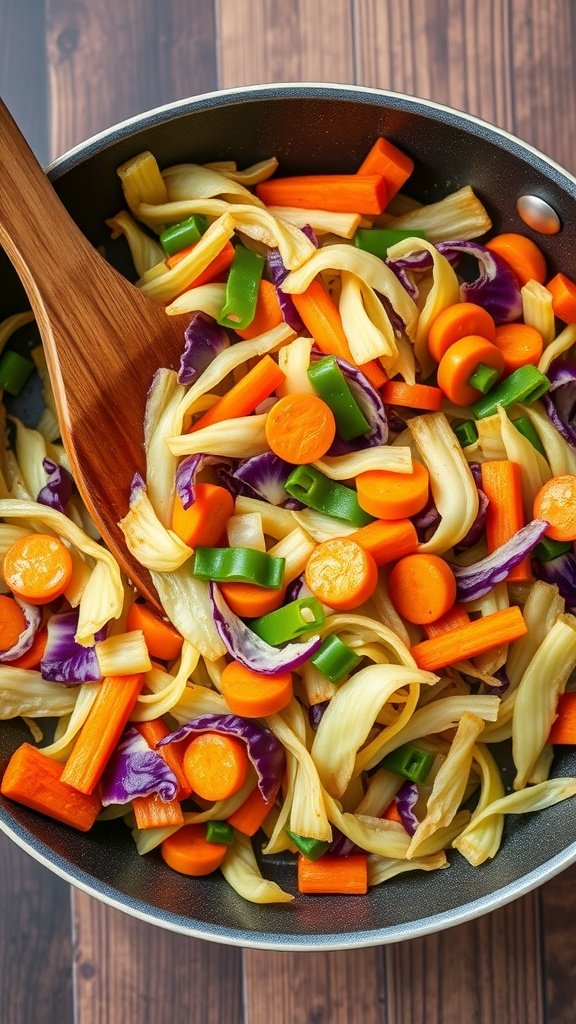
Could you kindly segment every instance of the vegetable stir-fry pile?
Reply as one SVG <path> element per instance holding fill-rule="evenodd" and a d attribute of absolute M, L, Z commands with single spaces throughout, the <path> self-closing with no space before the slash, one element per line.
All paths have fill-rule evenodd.
<path fill-rule="evenodd" d="M 108 221 L 113 237 L 128 242 L 142 291 L 166 306 L 166 315 L 188 314 L 179 370 L 159 368 L 151 384 L 143 429 L 147 477 L 135 474 L 122 525 L 127 547 L 151 575 L 163 611 L 147 605 L 133 590 L 96 534 L 69 474 L 42 349 L 32 350 L 47 405 L 34 430 L 2 410 L 0 465 L 0 718 L 24 717 L 33 737 L 14 751 L 0 785 L 3 795 L 81 831 L 110 818 L 124 819 L 142 856 L 156 850 L 171 869 L 194 877 L 219 870 L 236 891 L 253 902 L 289 902 L 294 896 L 263 876 L 254 852 L 296 854 L 291 891 L 358 895 L 406 870 L 442 870 L 457 855 L 478 867 L 499 852 L 505 815 L 537 811 L 576 794 L 576 778 L 554 778 L 554 745 L 576 743 L 576 689 L 570 680 L 576 661 L 576 361 L 576 282 L 549 270 L 537 243 L 520 233 L 492 234 L 490 216 L 469 185 L 426 207 L 407 196 L 413 161 L 390 140 L 377 139 L 355 174 L 278 177 L 275 158 L 240 171 L 233 162 L 161 168 L 146 152 L 119 168 L 127 208 Z M 0 324 L 0 387 L 18 395 L 34 366 L 11 340 L 32 318 L 25 312 Z M 515 774 L 507 790 L 495 757 L 497 745 L 511 740 Z M 57 720 L 49 743 L 37 721 L 42 718 Z"/>

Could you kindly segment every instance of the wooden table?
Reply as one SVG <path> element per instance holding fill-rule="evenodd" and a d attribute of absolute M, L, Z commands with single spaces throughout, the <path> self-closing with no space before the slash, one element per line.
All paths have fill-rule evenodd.
<path fill-rule="evenodd" d="M 354 82 L 429 97 L 489 119 L 535 144 L 574 172 L 576 168 L 576 12 L 570 0 L 292 0 L 46 0 L 0 0 L 0 91 L 44 163 L 95 132 L 142 110 L 196 93 L 255 82 L 308 81 Z M 1 1020 L 6 1024 L 179 1024 L 184 1021 L 202 1024 L 441 1024 L 573 1024 L 576 1019 L 576 950 L 570 941 L 576 913 L 575 868 L 535 892 L 493 914 L 435 936 L 386 947 L 338 953 L 290 954 L 239 950 L 169 934 L 115 911 L 68 887 L 0 835 L 0 966 Z"/>

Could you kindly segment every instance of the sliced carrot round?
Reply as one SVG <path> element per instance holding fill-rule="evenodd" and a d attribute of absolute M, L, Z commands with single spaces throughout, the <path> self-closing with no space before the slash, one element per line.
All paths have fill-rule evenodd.
<path fill-rule="evenodd" d="M 61 595 L 69 584 L 72 574 L 73 565 L 69 550 L 56 536 L 40 534 L 31 534 L 16 541 L 8 550 L 4 559 L 3 572 L 5 581 L 10 590 L 24 600 L 37 605 L 48 603 Z"/>
<path fill-rule="evenodd" d="M 276 610 L 283 604 L 286 591 L 285 587 L 277 589 L 269 589 L 255 584 L 239 582 L 220 583 L 220 591 L 226 602 L 232 611 L 242 618 L 256 618 Z"/>
<path fill-rule="evenodd" d="M 449 347 L 464 337 L 474 335 L 483 337 L 490 341 L 494 340 L 496 327 L 492 316 L 482 307 L 474 303 L 466 302 L 460 302 L 445 308 L 434 320 L 429 330 L 427 342 L 429 353 L 438 364 Z"/>
<path fill-rule="evenodd" d="M 543 341 L 541 333 L 530 325 L 519 323 L 510 323 L 499 326 L 496 330 L 494 344 L 502 353 L 504 360 L 504 374 L 509 374 L 520 367 L 528 364 L 537 366 L 543 352 Z"/>
<path fill-rule="evenodd" d="M 446 561 L 436 555 L 415 553 L 399 560 L 391 571 L 388 582 L 390 596 L 398 613 L 409 622 L 422 625 L 437 621 L 454 605 L 456 598 L 456 581 L 453 573 Z"/>
<path fill-rule="evenodd" d="M 245 744 L 235 737 L 212 732 L 205 732 L 193 739 L 186 749 L 183 761 L 184 772 L 195 793 L 203 799 L 214 801 L 225 799 L 238 791 L 244 783 L 249 765 Z"/>
<path fill-rule="evenodd" d="M 20 607 L 12 597 L 0 595 L 0 652 L 8 651 L 14 647 L 25 628 L 25 617 Z"/>
<path fill-rule="evenodd" d="M 292 675 L 290 671 L 273 676 L 266 676 L 251 670 L 232 660 L 221 673 L 220 685 L 222 694 L 228 706 L 233 713 L 247 718 L 261 718 L 279 711 L 289 703 L 293 694 Z"/>
<path fill-rule="evenodd" d="M 411 474 L 407 474 L 388 471 L 371 471 L 357 475 L 356 480 L 358 502 L 363 510 L 379 519 L 392 520 L 408 518 L 422 510 L 428 501 L 429 483 L 429 475 L 424 465 L 413 459 Z"/>
<path fill-rule="evenodd" d="M 334 416 L 328 405 L 316 395 L 308 393 L 293 393 L 282 398 L 273 406 L 268 415 L 266 423 L 266 437 L 271 450 L 278 456 L 291 464 L 302 465 L 312 463 L 326 454 L 334 439 L 336 431 Z"/>
<path fill-rule="evenodd" d="M 145 605 L 135 602 L 131 607 L 126 620 L 127 631 L 142 630 L 148 651 L 151 657 L 160 659 L 164 661 L 172 661 L 179 657 L 182 648 L 183 640 L 182 636 L 171 624 L 166 622 L 153 610 Z"/>
<path fill-rule="evenodd" d="M 521 286 L 525 285 L 530 280 L 534 280 L 542 284 L 546 281 L 546 263 L 544 255 L 537 245 L 526 236 L 516 233 L 504 233 L 496 236 L 486 243 L 486 248 L 502 257 L 511 268 Z"/>
<path fill-rule="evenodd" d="M 378 572 L 375 560 L 361 545 L 347 537 L 339 537 L 322 542 L 315 548 L 306 565 L 305 578 L 307 585 L 314 595 L 322 602 L 337 610 L 349 610 L 357 607 L 365 601 L 373 594 L 378 582 Z"/>
<path fill-rule="evenodd" d="M 206 839 L 206 826 L 202 824 L 191 824 L 183 827 L 163 841 L 160 848 L 161 855 L 166 864 L 179 873 L 192 876 L 209 875 L 219 867 L 223 860 L 229 847 L 220 843 L 209 843 Z"/>
<path fill-rule="evenodd" d="M 461 339 L 453 344 L 445 353 L 438 366 L 437 379 L 439 386 L 450 401 L 457 405 L 469 406 L 481 396 L 481 392 L 467 382 L 478 366 L 483 365 L 493 368 L 501 375 L 504 371 L 504 357 L 498 348 L 486 339 L 476 335 L 472 335 Z"/>
<path fill-rule="evenodd" d="M 550 525 L 546 531 L 546 535 L 556 541 L 576 541 L 576 475 L 567 474 L 554 477 L 545 483 L 536 495 L 533 508 L 534 517 L 548 521 Z"/>
<path fill-rule="evenodd" d="M 216 546 L 224 531 L 227 523 L 234 511 L 234 498 L 225 488 L 208 483 L 198 483 L 195 488 L 195 501 L 188 509 L 184 509 L 180 497 L 175 494 L 172 516 L 172 530 L 187 544 L 191 547 L 201 546 L 210 547 Z"/>

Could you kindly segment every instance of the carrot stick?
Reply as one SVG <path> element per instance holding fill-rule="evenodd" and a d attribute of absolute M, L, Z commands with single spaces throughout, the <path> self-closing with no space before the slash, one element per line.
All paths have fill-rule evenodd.
<path fill-rule="evenodd" d="M 160 848 L 162 859 L 174 870 L 182 874 L 193 876 L 209 875 L 220 866 L 229 847 L 224 844 L 206 842 L 206 828 L 204 824 L 192 824 L 185 826 L 163 841 Z"/>
<path fill-rule="evenodd" d="M 367 869 L 368 860 L 366 855 L 358 853 L 343 857 L 326 854 L 316 861 L 312 861 L 302 855 L 298 855 L 298 892 L 309 894 L 325 894 L 329 893 L 346 894 L 365 894 L 368 888 Z"/>
<path fill-rule="evenodd" d="M 525 524 L 522 489 L 521 470 L 519 464 L 508 460 L 487 461 L 481 465 L 482 488 L 489 500 L 486 519 L 486 534 L 488 553 L 492 552 L 505 543 Z M 529 581 L 533 578 L 530 559 L 527 557 L 507 575 L 507 582 Z"/>
<path fill-rule="evenodd" d="M 278 365 L 270 356 L 266 355 L 198 420 L 188 429 L 191 433 L 218 422 L 248 415 L 266 398 L 270 396 L 280 385 L 285 380 L 285 375 Z"/>
<path fill-rule="evenodd" d="M 427 341 L 429 353 L 434 360 L 439 363 L 446 351 L 457 341 L 464 337 L 473 336 L 480 336 L 490 341 L 494 341 L 495 331 L 495 323 L 492 317 L 484 308 L 473 303 L 459 302 L 443 309 L 434 320 L 429 330 Z"/>
<path fill-rule="evenodd" d="M 9 651 L 18 641 L 21 634 L 24 630 L 26 621 L 23 612 L 15 600 L 11 597 L 0 595 L 0 652 Z"/>
<path fill-rule="evenodd" d="M 456 597 L 456 580 L 448 563 L 438 556 L 433 554 L 416 553 L 404 557 L 395 564 L 389 576 L 388 585 L 391 599 L 398 613 L 409 622 L 417 624 L 426 624 L 436 621 L 446 614 L 454 604 Z"/>
<path fill-rule="evenodd" d="M 381 816 L 386 820 L 393 821 L 403 825 L 403 821 L 398 809 L 397 802 L 394 798 Z"/>
<path fill-rule="evenodd" d="M 225 530 L 227 522 L 234 512 L 234 498 L 224 487 L 207 483 L 200 483 L 195 485 L 195 501 L 188 509 L 184 509 L 181 499 L 176 493 L 174 498 L 172 514 L 172 530 L 190 547 L 202 546 L 211 547 L 217 545 Z"/>
<path fill-rule="evenodd" d="M 319 280 L 315 278 L 303 293 L 292 295 L 292 299 L 303 322 L 319 349 L 326 355 L 334 355 L 356 366 L 351 353 L 338 310 L 334 303 Z M 372 360 L 361 365 L 360 369 L 374 387 L 381 387 L 386 381 L 386 375 L 377 361 Z"/>
<path fill-rule="evenodd" d="M 137 827 L 140 830 L 180 825 L 184 825 L 184 817 L 179 800 L 163 801 L 158 793 L 152 793 L 146 796 L 133 798 L 132 805 Z"/>
<path fill-rule="evenodd" d="M 521 323 L 512 323 L 499 326 L 496 330 L 493 342 L 503 355 L 504 361 L 504 373 L 509 374 L 521 367 L 527 365 L 537 366 L 541 357 L 543 349 L 543 338 L 539 331 L 527 324 Z"/>
<path fill-rule="evenodd" d="M 479 336 L 472 335 L 461 339 L 448 348 L 438 365 L 437 378 L 438 385 L 449 400 L 460 406 L 471 405 L 480 395 L 478 389 L 469 384 L 469 379 L 480 364 L 496 370 L 501 377 L 504 370 L 504 357 L 498 348 L 486 339 Z"/>
<path fill-rule="evenodd" d="M 249 762 L 245 744 L 235 737 L 212 732 L 199 734 L 187 747 L 184 756 L 184 771 L 193 791 L 203 799 L 215 801 L 225 799 L 237 792 L 243 786 L 249 767 Z"/>
<path fill-rule="evenodd" d="M 98 795 L 84 795 L 62 781 L 63 766 L 29 744 L 24 743 L 13 754 L 4 773 L 0 790 L 4 796 L 21 804 L 81 831 L 89 831 L 102 807 Z"/>
<path fill-rule="evenodd" d="M 62 780 L 81 792 L 89 794 L 93 792 L 117 744 L 144 683 L 144 674 L 106 677 L 99 686 L 98 693 L 85 722 L 78 735 L 75 745 L 63 771 Z"/>
<path fill-rule="evenodd" d="M 576 283 L 562 273 L 558 273 L 546 284 L 546 288 L 552 295 L 552 306 L 554 315 L 567 324 L 576 322 Z"/>
<path fill-rule="evenodd" d="M 331 446 L 336 433 L 336 423 L 331 409 L 321 398 L 313 393 L 290 393 L 282 398 L 270 409 L 266 422 L 266 437 L 271 450 L 282 459 L 292 464 L 301 465 L 312 463 L 323 457 Z"/>
<path fill-rule="evenodd" d="M 548 737 L 548 743 L 553 744 L 567 744 L 571 745 L 576 744 L 576 692 L 571 691 L 560 695 L 556 708 L 557 717 L 552 725 L 550 733 Z"/>
<path fill-rule="evenodd" d="M 428 639 L 432 639 L 440 636 L 467 625 L 471 621 L 469 616 L 465 609 L 459 604 L 454 604 L 450 610 L 443 616 L 439 619 L 431 623 L 423 624 L 423 629 Z"/>
<path fill-rule="evenodd" d="M 410 649 L 418 667 L 424 670 L 432 671 L 481 654 L 526 635 L 527 628 L 520 610 L 516 605 L 473 621 L 466 625 L 429 640 L 425 640 Z"/>
<path fill-rule="evenodd" d="M 45 604 L 62 595 L 71 580 L 73 565 L 69 550 L 57 537 L 36 533 L 20 538 L 7 551 L 4 559 L 3 570 L 4 579 L 10 590 L 24 600 L 37 605 Z"/>
<path fill-rule="evenodd" d="M 283 322 L 283 316 L 275 286 L 269 281 L 262 279 L 259 285 L 259 291 L 254 318 L 249 326 L 243 329 L 235 329 L 236 333 L 244 340 L 252 339 L 274 328 Z"/>
<path fill-rule="evenodd" d="M 388 194 L 385 179 L 379 174 L 347 175 L 325 175 L 321 174 L 272 179 L 262 182 L 256 186 L 256 194 L 268 206 L 278 206 L 319 209 L 335 212 L 370 214 L 381 214 L 388 203 Z"/>
<path fill-rule="evenodd" d="M 251 837 L 257 832 L 270 812 L 274 803 L 279 785 L 268 803 L 266 803 L 257 785 L 244 802 L 228 819 L 229 824 L 243 834 Z"/>
<path fill-rule="evenodd" d="M 164 760 L 172 771 L 178 781 L 179 787 L 177 795 L 178 800 L 183 800 L 190 796 L 192 789 L 185 774 L 183 766 L 183 752 L 179 749 L 180 744 L 169 744 L 156 748 L 159 741 L 169 735 L 170 731 L 163 718 L 159 718 L 145 722 L 134 723 L 135 727 L 146 741 L 151 749 L 156 750 Z"/>
<path fill-rule="evenodd" d="M 141 630 L 150 656 L 165 661 L 172 661 L 178 658 L 182 648 L 183 638 L 171 624 L 165 622 L 157 613 L 147 606 L 135 602 L 131 607 L 127 617 L 126 627 L 128 631 Z"/>
<path fill-rule="evenodd" d="M 257 618 L 276 610 L 283 604 L 287 588 L 269 589 L 255 584 L 239 582 L 219 584 L 220 591 L 230 609 L 241 618 Z"/>
<path fill-rule="evenodd" d="M 414 409 L 436 411 L 441 408 L 444 396 L 440 388 L 428 385 L 415 384 L 411 385 L 398 381 L 387 381 L 381 389 L 381 396 L 385 404 L 409 407 Z"/>
<path fill-rule="evenodd" d="M 502 257 L 511 268 L 518 280 L 521 287 L 531 279 L 543 284 L 546 278 L 546 263 L 544 255 L 537 245 L 529 238 L 517 233 L 505 233 L 496 236 L 485 243 L 488 249 Z"/>
<path fill-rule="evenodd" d="M 403 186 L 413 172 L 415 162 L 386 138 L 378 137 L 357 172 L 359 175 L 376 174 L 382 175 L 385 179 L 388 193 L 388 202 L 392 199 Z"/>
<path fill-rule="evenodd" d="M 44 655 L 45 650 L 48 638 L 48 632 L 46 628 L 41 628 L 36 634 L 30 649 L 18 658 L 6 663 L 11 666 L 23 669 L 34 669 L 38 668 Z"/>
<path fill-rule="evenodd" d="M 379 519 L 349 535 L 349 539 L 359 544 L 372 555 L 377 566 L 382 566 L 414 552 L 418 546 L 418 537 L 413 523 L 408 519 L 401 519 L 389 521 Z"/>
<path fill-rule="evenodd" d="M 548 521 L 550 525 L 546 531 L 546 535 L 555 541 L 576 541 L 576 475 L 567 474 L 554 477 L 545 483 L 536 495 L 534 502 L 534 516 Z"/>
<path fill-rule="evenodd" d="M 323 603 L 335 609 L 343 611 L 356 608 L 371 597 L 378 583 L 378 572 L 375 560 L 361 545 L 347 537 L 339 537 L 322 542 L 313 551 L 308 561 L 305 572 L 306 584 L 315 596 Z"/>
<path fill-rule="evenodd" d="M 411 473 L 407 474 L 390 471 L 370 471 L 357 475 L 356 480 L 358 502 L 363 510 L 380 519 L 389 520 L 405 519 L 422 510 L 428 501 L 429 481 L 428 471 L 422 463 L 413 460 Z"/>
<path fill-rule="evenodd" d="M 291 672 L 284 672 L 271 677 L 251 670 L 232 660 L 224 669 L 221 675 L 220 686 L 222 694 L 231 711 L 235 714 L 247 718 L 263 718 L 283 709 L 292 699 L 293 692 Z"/>

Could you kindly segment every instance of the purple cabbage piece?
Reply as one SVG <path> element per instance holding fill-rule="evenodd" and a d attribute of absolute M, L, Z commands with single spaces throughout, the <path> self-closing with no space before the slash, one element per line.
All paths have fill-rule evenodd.
<path fill-rule="evenodd" d="M 332 831 L 333 837 L 332 842 L 326 852 L 335 856 L 348 856 L 352 853 L 361 850 L 352 840 L 339 830 L 336 826 L 332 826 Z"/>
<path fill-rule="evenodd" d="M 184 334 L 184 350 L 181 356 L 178 377 L 178 383 L 184 385 L 191 385 L 210 364 L 214 358 L 230 344 L 229 337 L 225 329 L 218 324 L 215 319 L 199 310 L 193 316 Z"/>
<path fill-rule="evenodd" d="M 46 647 L 40 666 L 42 678 L 49 681 L 70 685 L 79 685 L 85 682 L 101 680 L 102 675 L 94 647 L 85 647 L 76 643 L 74 638 L 78 627 L 78 609 L 68 612 L 51 616 L 47 623 L 48 637 Z M 106 633 L 106 626 L 95 635 L 95 641 L 103 639 Z"/>
<path fill-rule="evenodd" d="M 298 333 L 302 332 L 304 328 L 302 321 L 291 296 L 283 291 L 281 286 L 289 272 L 284 263 L 278 249 L 271 248 L 267 250 L 266 261 L 269 275 L 275 287 L 277 296 L 284 320 L 292 329 Z"/>
<path fill-rule="evenodd" d="M 294 466 L 283 460 L 273 452 L 267 452 L 240 462 L 233 474 L 234 478 L 249 488 L 255 495 L 275 506 L 283 506 L 290 497 L 284 486 L 286 481 Z"/>
<path fill-rule="evenodd" d="M 66 469 L 58 465 L 49 458 L 44 458 L 42 464 L 48 478 L 46 484 L 42 487 L 37 496 L 37 501 L 41 504 L 55 509 L 64 514 L 66 506 L 71 497 L 73 484 L 72 476 Z"/>
<path fill-rule="evenodd" d="M 419 825 L 419 821 L 413 810 L 419 796 L 418 788 L 416 784 L 407 780 L 401 787 L 396 796 L 397 809 L 402 821 L 403 826 L 410 836 L 414 834 Z"/>
<path fill-rule="evenodd" d="M 547 413 L 554 426 L 571 446 L 576 450 L 576 366 L 573 362 L 555 361 L 548 372 L 548 376 L 551 381 L 551 386 L 547 394 L 543 395 L 542 399 Z"/>
<path fill-rule="evenodd" d="M 321 646 L 322 638 L 316 635 L 302 642 L 291 642 L 281 649 L 268 644 L 258 636 L 237 616 L 230 610 L 215 584 L 211 583 L 210 592 L 213 616 L 217 631 L 229 654 L 244 667 L 266 675 L 274 675 L 295 669 L 309 659 Z"/>
<path fill-rule="evenodd" d="M 316 234 L 314 230 L 310 224 L 305 224 L 301 229 L 302 231 L 315 247 L 316 248 L 320 248 L 320 243 Z"/>
<path fill-rule="evenodd" d="M 493 695 L 501 697 L 509 689 L 510 683 L 504 666 L 493 673 L 493 677 L 501 681 L 502 685 L 498 687 L 483 683 L 479 686 L 478 693 L 484 695 Z"/>
<path fill-rule="evenodd" d="M 560 594 L 564 599 L 569 610 L 573 612 L 576 608 L 576 558 L 572 552 L 567 552 L 551 560 L 541 561 L 535 558 L 533 562 L 534 572 L 537 577 L 546 582 L 557 586 Z"/>
<path fill-rule="evenodd" d="M 482 481 L 481 468 L 480 464 L 472 461 L 469 466 L 477 488 L 479 505 L 477 514 L 466 536 L 456 545 L 454 549 L 457 554 L 475 546 L 484 534 L 486 519 L 489 506 L 489 500 L 481 486 Z"/>
<path fill-rule="evenodd" d="M 425 508 L 411 518 L 420 543 L 424 543 L 431 539 L 441 522 L 441 517 L 434 501 L 431 497 L 425 507 Z"/>
<path fill-rule="evenodd" d="M 457 599 L 462 602 L 474 600 L 485 595 L 499 583 L 504 581 L 511 570 L 527 556 L 541 539 L 550 524 L 546 520 L 534 519 L 515 533 L 513 537 L 489 555 L 475 563 L 466 567 L 452 566 L 457 584 Z"/>
<path fill-rule="evenodd" d="M 179 787 L 176 777 L 165 761 L 156 751 L 151 749 L 136 728 L 130 726 L 124 732 L 104 771 L 100 784 L 102 805 L 124 804 L 136 798 L 157 793 L 164 802 L 168 802 L 176 798 Z"/>
<path fill-rule="evenodd" d="M 146 491 L 146 484 L 141 474 L 136 472 L 132 479 L 130 489 L 129 504 L 131 506 L 138 491 Z"/>
<path fill-rule="evenodd" d="M 415 283 L 409 277 L 406 267 L 401 265 L 403 261 L 386 261 L 387 266 L 391 269 L 403 287 L 414 301 L 418 299 L 419 290 Z M 429 257 L 429 264 L 432 265 L 432 259 L 429 253 L 427 252 L 424 254 Z"/>
<path fill-rule="evenodd" d="M 315 730 L 317 730 L 325 712 L 330 702 L 327 700 L 309 706 L 308 711 L 308 719 L 311 727 Z"/>
<path fill-rule="evenodd" d="M 195 490 L 197 474 L 207 465 L 224 465 L 230 469 L 234 464 L 233 460 L 223 457 L 197 453 L 180 460 L 176 472 L 176 491 L 185 510 L 195 503 Z"/>
<path fill-rule="evenodd" d="M 509 323 L 518 319 L 522 314 L 522 302 L 520 288 L 516 277 L 504 259 L 481 244 L 473 241 L 447 241 L 438 243 L 436 247 L 440 253 L 450 260 L 457 255 L 469 255 L 476 259 L 479 265 L 479 275 L 471 282 L 462 282 L 460 288 L 461 300 L 477 303 L 489 312 L 497 324 Z"/>
<path fill-rule="evenodd" d="M 247 719 L 231 714 L 205 714 L 190 721 L 174 732 L 159 741 L 157 748 L 203 733 L 210 732 L 234 736 L 246 744 L 249 759 L 255 770 L 258 778 L 258 788 L 265 802 L 270 803 L 274 798 L 284 773 L 285 765 L 285 754 L 283 746 L 270 730 L 265 728 L 252 719 Z"/>
<path fill-rule="evenodd" d="M 20 608 L 24 616 L 25 622 L 25 626 L 18 639 L 12 647 L 4 651 L 0 650 L 0 663 L 13 661 L 25 654 L 31 647 L 37 632 L 41 625 L 42 619 L 41 608 L 26 603 L 19 598 L 14 596 L 16 603 Z"/>

